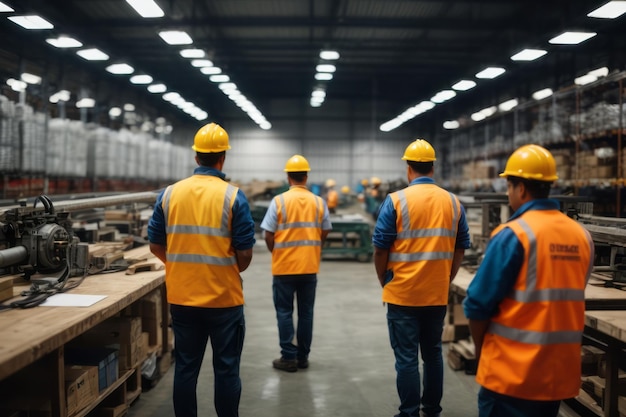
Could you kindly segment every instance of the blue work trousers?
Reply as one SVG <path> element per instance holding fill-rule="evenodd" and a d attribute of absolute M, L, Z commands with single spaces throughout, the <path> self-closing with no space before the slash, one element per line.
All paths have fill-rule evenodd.
<path fill-rule="evenodd" d="M 303 360 L 308 359 L 311 347 L 313 330 L 313 318 L 317 279 L 316 274 L 304 274 L 300 275 L 281 275 L 273 277 L 273 296 L 277 319 L 281 355 L 284 359 L 291 360 L 296 359 Z M 297 330 L 294 331 L 293 313 L 294 309 L 294 295 L 297 302 Z M 293 343 L 295 334 L 297 345 Z"/>
<path fill-rule="evenodd" d="M 400 404 L 398 417 L 416 417 L 420 415 L 420 404 L 425 415 L 436 415 L 442 411 L 440 404 L 443 392 L 443 375 L 442 340 L 443 324 L 447 306 L 410 307 L 388 304 L 387 318 L 391 345 L 395 354 L 397 376 L 396 381 Z M 421 353 L 423 364 L 423 393 L 421 389 L 419 362 L 419 353 Z"/>
<path fill-rule="evenodd" d="M 224 308 L 205 308 L 176 305 L 170 305 L 175 342 L 175 369 L 173 393 L 174 410 L 176 417 L 197 417 L 197 382 L 209 338 L 211 343 L 213 355 L 212 361 L 214 373 L 214 405 L 218 417 L 238 417 L 238 411 L 241 394 L 240 362 L 245 332 L 245 323 L 243 306 Z"/>

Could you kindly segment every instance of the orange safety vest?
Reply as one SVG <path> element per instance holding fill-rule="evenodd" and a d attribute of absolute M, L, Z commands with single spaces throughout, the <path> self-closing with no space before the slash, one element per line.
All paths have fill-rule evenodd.
<path fill-rule="evenodd" d="M 277 229 L 274 235 L 274 247 L 272 253 L 272 275 L 307 274 L 315 274 L 319 272 L 321 253 L 321 246 L 322 224 L 325 205 L 323 199 L 313 194 L 306 187 L 294 186 L 287 191 L 275 197 L 275 201 L 277 212 Z"/>
<path fill-rule="evenodd" d="M 588 232 L 576 222 L 557 210 L 530 210 L 516 219 L 501 225 L 493 231 L 492 237 L 505 227 L 511 228 L 524 248 L 524 262 L 512 291 L 499 305 L 497 314 L 493 317 L 484 338 L 476 381 L 487 389 L 506 395 L 527 400 L 554 401 L 575 397 L 579 392 L 581 376 L 580 350 L 584 325 L 585 298 L 584 291 L 593 266 L 594 250 L 593 242 Z"/>
<path fill-rule="evenodd" d="M 455 249 L 458 224 L 461 214 L 461 206 L 457 197 L 434 184 L 416 184 L 390 194 L 396 213 L 396 224 L 397 236 L 390 250 L 387 267 L 393 271 L 393 279 L 383 287 L 382 301 L 393 304 L 407 306 L 420 306 L 447 305 L 451 270 Z"/>
<path fill-rule="evenodd" d="M 238 189 L 217 177 L 204 175 L 194 175 L 170 186 L 165 190 L 162 202 L 167 234 L 166 271 L 166 286 L 168 303 L 189 306 L 218 308 L 238 306 L 244 303 L 242 283 L 237 264 L 234 249 L 231 245 L 232 236 L 231 231 L 232 209 Z"/>
<path fill-rule="evenodd" d="M 327 196 L 327 205 L 329 209 L 336 208 L 338 205 L 338 194 L 336 190 L 329 190 Z"/>

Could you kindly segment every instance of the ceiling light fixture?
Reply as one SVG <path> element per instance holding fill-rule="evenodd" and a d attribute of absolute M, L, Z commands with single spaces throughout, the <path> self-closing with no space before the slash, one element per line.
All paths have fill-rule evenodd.
<path fill-rule="evenodd" d="M 213 62 L 207 59 L 195 59 L 191 61 L 191 65 L 196 68 L 209 67 L 213 66 Z"/>
<path fill-rule="evenodd" d="M 471 80 L 461 80 L 452 86 L 452 89 L 459 91 L 466 91 L 476 86 L 476 82 L 475 82 Z"/>
<path fill-rule="evenodd" d="M 84 45 L 80 41 L 68 36 L 60 36 L 57 38 L 52 38 L 46 39 L 46 42 L 53 46 L 57 48 L 72 48 L 81 47 Z"/>
<path fill-rule="evenodd" d="M 41 17 L 37 15 L 25 15 L 21 16 L 9 16 L 8 19 L 22 27 L 29 30 L 51 29 L 55 28 L 53 24 Z"/>
<path fill-rule="evenodd" d="M 333 74 L 331 73 L 327 73 L 319 72 L 314 75 L 315 79 L 319 81 L 328 81 L 333 79 Z"/>
<path fill-rule="evenodd" d="M 190 49 L 184 49 L 180 51 L 180 55 L 185 58 L 204 58 L 207 54 L 203 51 L 205 50 L 192 48 Z"/>
<path fill-rule="evenodd" d="M 105 53 L 96 48 L 80 50 L 76 52 L 79 56 L 87 60 L 92 61 L 105 61 L 109 59 L 109 56 Z"/>
<path fill-rule="evenodd" d="M 533 93 L 532 95 L 533 99 L 538 100 L 538 101 L 551 96 L 552 94 L 553 96 L 553 90 L 549 88 L 544 88 Z"/>
<path fill-rule="evenodd" d="M 165 15 L 162 9 L 152 0 L 125 0 L 138 14 L 144 18 L 155 18 L 162 17 Z"/>
<path fill-rule="evenodd" d="M 460 123 L 457 121 L 447 121 L 443 123 L 444 130 L 445 129 L 452 130 L 457 129 L 460 127 Z"/>
<path fill-rule="evenodd" d="M 443 90 L 435 94 L 430 100 L 431 102 L 439 104 L 449 100 L 454 97 L 456 96 L 456 92 L 452 90 Z"/>
<path fill-rule="evenodd" d="M 597 35 L 597 32 L 565 32 L 549 40 L 549 44 L 557 44 L 574 45 L 579 44 Z"/>
<path fill-rule="evenodd" d="M 166 90 L 167 92 L 167 88 L 164 84 L 160 83 L 158 84 L 153 84 L 148 86 L 147 89 L 150 93 L 164 93 Z"/>
<path fill-rule="evenodd" d="M 39 76 L 29 73 L 22 73 L 20 77 L 22 81 L 26 82 L 28 84 L 41 84 L 42 80 L 43 79 Z"/>
<path fill-rule="evenodd" d="M 593 18 L 614 19 L 620 16 L 626 12 L 626 1 L 611 1 L 591 12 L 586 16 Z"/>
<path fill-rule="evenodd" d="M 200 68 L 200 72 L 207 75 L 212 75 L 221 74 L 222 71 L 221 68 L 213 66 L 209 67 L 204 67 Z"/>
<path fill-rule="evenodd" d="M 319 73 L 333 73 L 337 70 L 336 69 L 335 65 L 329 64 L 320 64 L 316 66 L 316 71 Z"/>
<path fill-rule="evenodd" d="M 112 107 L 109 111 L 109 113 L 108 113 L 111 118 L 115 118 L 120 116 L 122 113 L 122 109 L 118 107 Z"/>
<path fill-rule="evenodd" d="M 78 100 L 76 103 L 76 107 L 79 108 L 91 108 L 95 107 L 95 100 L 92 98 L 85 98 Z"/>
<path fill-rule="evenodd" d="M 319 55 L 320 58 L 326 60 L 336 60 L 340 58 L 340 53 L 334 50 L 322 50 Z"/>
<path fill-rule="evenodd" d="M 162 31 L 158 34 L 164 41 L 170 45 L 183 45 L 192 44 L 193 42 L 192 38 L 184 31 Z"/>
<path fill-rule="evenodd" d="M 120 75 L 126 75 L 131 74 L 134 72 L 134 68 L 131 66 L 125 63 L 120 63 L 118 64 L 114 64 L 110 65 L 105 69 L 109 72 L 113 74 Z"/>
<path fill-rule="evenodd" d="M 142 74 L 138 74 L 140 75 L 135 75 L 130 78 L 130 82 L 133 84 L 143 85 L 152 83 L 153 79 L 150 75 Z"/>
<path fill-rule="evenodd" d="M 510 57 L 511 60 L 516 61 L 532 61 L 537 59 L 547 54 L 547 50 L 533 49 L 525 49 Z"/>
<path fill-rule="evenodd" d="M 0 12 L 12 12 L 15 10 L 13 9 L 7 5 L 1 2 L 0 3 Z"/>
<path fill-rule="evenodd" d="M 498 108 L 500 111 L 505 112 L 509 111 L 518 106 L 519 102 L 517 99 L 512 99 L 504 102 L 499 105 Z"/>
<path fill-rule="evenodd" d="M 476 78 L 483 79 L 493 79 L 501 75 L 506 71 L 504 68 L 496 67 L 488 67 L 476 74 L 475 73 Z"/>
<path fill-rule="evenodd" d="M 209 78 L 210 81 L 216 83 L 227 83 L 230 81 L 230 77 L 228 75 L 224 74 L 219 74 L 215 75 L 211 75 Z"/>

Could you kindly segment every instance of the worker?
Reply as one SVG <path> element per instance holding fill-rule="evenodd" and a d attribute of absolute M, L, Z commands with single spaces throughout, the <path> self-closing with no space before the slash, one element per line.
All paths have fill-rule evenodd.
<path fill-rule="evenodd" d="M 328 179 L 325 184 L 327 189 L 326 197 L 326 201 L 328 209 L 330 214 L 335 214 L 336 212 L 339 201 L 339 195 L 335 188 L 336 183 L 334 179 Z"/>
<path fill-rule="evenodd" d="M 364 209 L 365 207 L 365 196 L 367 192 L 369 183 L 369 179 L 363 178 L 357 186 L 356 189 L 357 199 L 363 206 Z"/>
<path fill-rule="evenodd" d="M 369 184 L 371 185 L 367 191 L 365 195 L 365 211 L 372 215 L 374 220 L 378 219 L 377 218 L 379 209 L 384 197 L 380 188 L 382 181 L 379 177 L 371 177 Z"/>
<path fill-rule="evenodd" d="M 317 278 L 321 257 L 321 248 L 332 226 L 327 206 L 323 199 L 310 192 L 306 186 L 310 167 L 308 162 L 302 155 L 294 155 L 287 161 L 284 169 L 290 186 L 289 190 L 273 198 L 261 224 L 264 231 L 266 245 L 272 254 L 273 296 L 277 319 L 281 357 L 273 361 L 273 368 L 291 373 L 308 367 L 313 333 L 313 317 Z M 294 294 L 297 298 L 298 311 L 297 330 L 294 330 L 293 316 L 294 304 Z M 295 334 L 297 346 L 293 342 Z"/>
<path fill-rule="evenodd" d="M 239 189 L 224 181 L 225 175 L 222 171 L 225 161 L 226 151 L 230 149 L 228 134 L 219 124 L 209 123 L 196 132 L 193 148 L 196 152 L 195 161 L 199 165 L 191 176 L 167 187 L 158 197 L 148 227 L 150 249 L 165 265 L 165 282 L 175 341 L 175 370 L 173 388 L 173 402 L 176 417 L 197 417 L 197 382 L 209 338 L 212 346 L 214 374 L 214 404 L 218 417 L 237 417 L 241 393 L 240 362 L 245 332 L 244 301 L 240 272 L 246 270 L 252 260 L 252 249 L 255 243 L 254 224 L 247 199 Z"/>
<path fill-rule="evenodd" d="M 555 161 L 549 150 L 537 145 L 525 145 L 513 152 L 500 176 L 506 178 L 508 201 L 514 212 L 510 219 L 493 230 L 482 262 L 469 287 L 463 304 L 465 313 L 468 318 L 478 363 L 476 380 L 481 386 L 478 396 L 479 417 L 557 416 L 561 400 L 578 396 L 581 378 L 580 356 L 585 307 L 584 290 L 593 265 L 594 247 L 591 237 L 585 228 L 559 211 L 559 202 L 548 198 L 551 184 L 558 179 Z"/>
<path fill-rule="evenodd" d="M 390 341 L 395 355 L 396 382 L 400 403 L 398 417 L 420 416 L 420 407 L 426 417 L 440 416 L 443 384 L 442 334 L 447 307 L 449 285 L 459 269 L 465 250 L 470 247 L 469 231 L 464 210 L 456 196 L 436 185 L 433 179 L 435 151 L 427 140 L 417 139 L 407 147 L 402 159 L 407 161 L 407 171 L 408 187 L 388 195 L 382 204 L 373 235 L 375 270 L 382 289 L 382 301 L 387 304 L 387 317 Z M 419 352 L 421 353 L 423 364 L 423 392 L 420 391 Z"/>

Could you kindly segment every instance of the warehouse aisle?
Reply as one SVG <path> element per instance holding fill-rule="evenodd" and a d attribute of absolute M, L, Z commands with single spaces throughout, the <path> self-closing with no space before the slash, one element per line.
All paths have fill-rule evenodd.
<path fill-rule="evenodd" d="M 393 353 L 389 345 L 384 308 L 380 300 L 380 289 L 375 276 L 373 262 L 363 263 L 350 260 L 323 260 L 319 276 L 314 327 L 314 336 L 309 369 L 288 373 L 274 370 L 270 362 L 279 356 L 278 336 L 272 299 L 270 257 L 263 241 L 258 239 L 251 267 L 243 273 L 246 302 L 246 336 L 241 369 L 243 388 L 240 410 L 241 417 L 327 417 L 334 416 L 357 417 L 390 417 L 397 413 L 397 401 Z M 452 370 L 445 365 L 445 391 L 443 405 L 445 417 L 470 417 L 476 414 L 476 397 L 477 387 L 472 377 Z M 171 399 L 173 366 L 153 389 L 143 393 L 129 411 L 128 417 L 171 417 L 174 413 Z M 211 353 L 207 352 L 199 383 L 199 416 L 214 416 L 212 380 Z"/>

